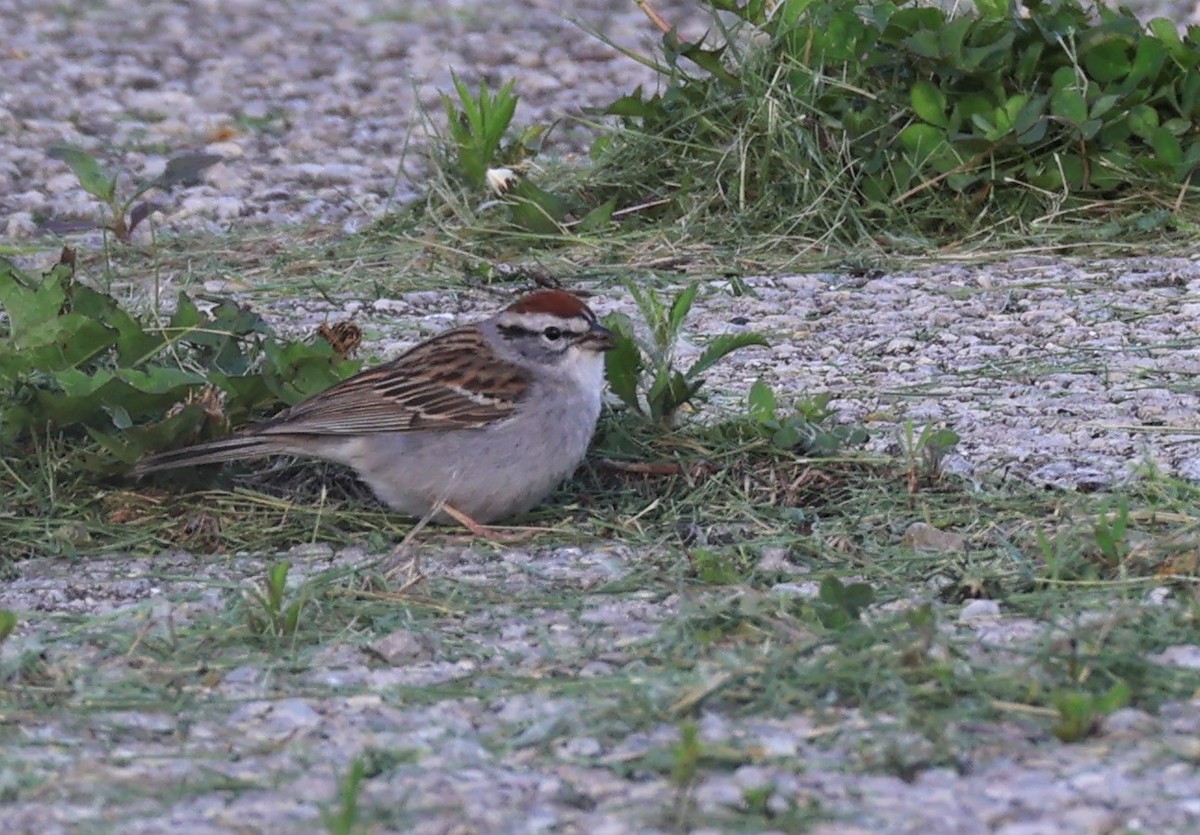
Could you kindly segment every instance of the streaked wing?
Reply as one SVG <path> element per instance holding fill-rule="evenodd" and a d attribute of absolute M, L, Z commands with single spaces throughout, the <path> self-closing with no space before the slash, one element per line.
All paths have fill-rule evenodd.
<path fill-rule="evenodd" d="M 470 326 L 447 332 L 417 346 L 391 362 L 368 369 L 295 406 L 257 428 L 255 434 L 350 434 L 478 428 L 504 420 L 512 414 L 529 386 L 525 373 L 515 365 L 482 360 L 491 353 L 478 330 Z"/>

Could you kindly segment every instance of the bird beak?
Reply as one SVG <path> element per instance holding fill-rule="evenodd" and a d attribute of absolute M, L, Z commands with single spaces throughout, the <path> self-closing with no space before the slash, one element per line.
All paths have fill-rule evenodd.
<path fill-rule="evenodd" d="M 598 352 L 604 352 L 613 349 L 616 345 L 613 332 L 607 328 L 597 323 L 592 326 L 579 342 L 581 347 Z"/>

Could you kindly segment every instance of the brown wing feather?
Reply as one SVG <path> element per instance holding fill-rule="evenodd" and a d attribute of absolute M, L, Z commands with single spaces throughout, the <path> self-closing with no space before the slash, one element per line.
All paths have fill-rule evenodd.
<path fill-rule="evenodd" d="M 303 402 L 255 428 L 254 434 L 352 434 L 473 428 L 502 421 L 511 416 L 528 388 L 527 375 L 516 365 L 481 361 L 487 350 L 481 334 L 472 326 L 447 332 L 414 348 L 392 361 L 360 373 Z"/>

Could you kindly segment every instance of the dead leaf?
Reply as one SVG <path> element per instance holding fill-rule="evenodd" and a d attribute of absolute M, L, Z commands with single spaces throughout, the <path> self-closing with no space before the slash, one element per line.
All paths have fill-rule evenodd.
<path fill-rule="evenodd" d="M 923 522 L 915 522 L 908 527 L 901 539 L 901 544 L 905 547 L 919 551 L 948 553 L 966 551 L 966 539 L 961 534 L 942 531 L 933 526 Z"/>
<path fill-rule="evenodd" d="M 338 356 L 343 358 L 353 355 L 362 342 L 362 331 L 354 322 L 347 320 L 342 320 L 331 325 L 323 324 L 318 327 L 316 334 L 328 342 Z"/>

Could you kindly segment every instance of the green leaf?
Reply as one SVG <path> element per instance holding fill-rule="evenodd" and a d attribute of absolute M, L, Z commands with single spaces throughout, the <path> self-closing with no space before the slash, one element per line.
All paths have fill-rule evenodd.
<path fill-rule="evenodd" d="M 794 25 L 804 12 L 806 12 L 817 0 L 785 0 L 776 10 L 775 14 L 779 19 L 782 25 L 788 28 Z"/>
<path fill-rule="evenodd" d="M 997 100 L 986 94 L 968 94 L 960 98 L 954 106 L 955 117 L 958 122 L 969 121 L 973 116 L 983 114 L 991 114 L 997 106 Z"/>
<path fill-rule="evenodd" d="M 1159 126 L 1159 116 L 1157 110 L 1145 104 L 1140 104 L 1130 109 L 1128 116 L 1128 124 L 1133 134 L 1149 142 Z"/>
<path fill-rule="evenodd" d="M 884 37 L 888 43 L 900 43 L 904 35 L 910 35 L 921 30 L 935 32 L 941 29 L 945 24 L 945 13 L 940 9 L 932 7 L 908 7 L 895 12 L 888 19 Z"/>
<path fill-rule="evenodd" d="M 534 234 L 549 235 L 559 234 L 564 230 L 561 224 L 569 210 L 569 205 L 562 197 L 542 189 L 526 178 L 522 178 L 506 198 L 510 208 L 511 219 L 519 227 Z"/>
<path fill-rule="evenodd" d="M 976 7 L 979 13 L 983 18 L 993 20 L 1005 20 L 1010 14 L 1010 0 L 976 0 Z"/>
<path fill-rule="evenodd" d="M 641 353 L 633 336 L 632 324 L 625 314 L 615 313 L 606 317 L 605 323 L 614 333 L 615 348 L 605 353 L 605 373 L 610 388 L 617 397 L 629 407 L 641 414 L 642 410 L 638 397 L 637 389 L 643 367 Z"/>
<path fill-rule="evenodd" d="M 1028 98 L 1016 113 L 1012 123 L 1012 129 L 1022 143 L 1027 144 L 1040 138 L 1029 139 L 1035 130 L 1040 127 L 1042 136 L 1044 136 L 1047 125 L 1045 110 L 1048 100 L 1047 96 L 1041 95 Z"/>
<path fill-rule="evenodd" d="M 132 192 L 121 204 L 122 210 L 128 210 L 136 200 L 144 194 L 157 186 L 157 180 L 145 180 L 137 183 Z M 150 202 L 142 202 L 130 212 L 130 228 L 140 223 L 154 209 L 154 204 Z"/>
<path fill-rule="evenodd" d="M 1080 80 L 1074 68 L 1070 66 L 1063 66 L 1054 71 L 1051 78 L 1051 89 L 1055 92 L 1069 88 L 1078 88 L 1080 84 Z"/>
<path fill-rule="evenodd" d="M 206 169 L 223 160 L 222 156 L 213 154 L 200 153 L 180 155 L 169 159 L 163 173 L 153 182 L 155 186 L 166 189 L 178 184 L 191 185 L 199 181 L 200 174 Z"/>
<path fill-rule="evenodd" d="M 121 404 L 104 404 L 102 408 L 109 414 L 112 424 L 117 430 L 126 431 L 133 427 L 133 421 L 128 412 Z"/>
<path fill-rule="evenodd" d="M 926 80 L 919 80 L 913 86 L 910 92 L 910 100 L 912 108 L 919 118 L 928 124 L 943 128 L 948 127 L 948 120 L 946 114 L 946 98 L 940 89 L 932 83 Z"/>
<path fill-rule="evenodd" d="M 280 343 L 271 339 L 263 344 L 264 359 L 262 374 L 264 381 L 279 398 L 290 406 L 323 391 L 342 379 L 353 369 L 358 367 L 357 361 L 342 359 L 335 354 L 327 342 L 321 341 L 313 345 L 302 343 Z"/>
<path fill-rule="evenodd" d="M 926 58 L 939 58 L 941 50 L 936 31 L 922 30 L 916 32 L 904 41 L 905 45 L 916 55 Z"/>
<path fill-rule="evenodd" d="M 66 395 L 73 398 L 80 398 L 92 395 L 101 388 L 115 379 L 115 372 L 110 370 L 99 370 L 91 374 L 81 370 L 72 368 L 60 371 L 54 375 L 55 381 Z"/>
<path fill-rule="evenodd" d="M 776 419 L 777 400 L 769 385 L 759 379 L 751 386 L 748 398 L 749 407 L 748 411 L 751 419 L 760 423 Z"/>
<path fill-rule="evenodd" d="M 1051 101 L 1051 110 L 1052 114 L 1062 120 L 1075 125 L 1080 125 L 1087 119 L 1088 113 L 1087 104 L 1083 95 L 1075 88 L 1066 87 L 1055 92 Z"/>
<path fill-rule="evenodd" d="M 693 400 L 702 384 L 702 381 L 690 381 L 678 372 L 673 372 L 670 376 L 670 383 L 667 394 L 660 409 L 660 422 L 668 425 L 672 424 L 679 408 Z"/>
<path fill-rule="evenodd" d="M 65 369 L 70 369 L 87 362 L 99 355 L 114 344 L 116 340 L 115 332 L 96 321 L 79 314 L 70 313 L 51 320 L 38 329 L 36 337 L 26 341 L 25 346 L 19 346 L 16 353 L 28 368 L 44 372 L 55 372 Z"/>
<path fill-rule="evenodd" d="M 72 293 L 72 305 L 74 311 L 116 330 L 118 335 L 116 342 L 119 363 L 134 365 L 151 359 L 165 344 L 165 339 L 161 332 L 147 333 L 139 323 L 110 296 L 82 285 L 76 285 Z"/>
<path fill-rule="evenodd" d="M 654 292 L 631 281 L 627 281 L 626 285 L 639 309 L 642 318 L 650 328 L 655 348 L 660 354 L 665 353 L 670 346 L 667 331 L 667 313 L 663 304 Z"/>
<path fill-rule="evenodd" d="M 165 329 L 165 336 L 173 342 L 188 338 L 193 338 L 200 344 L 213 344 L 207 340 L 216 338 L 200 330 L 206 322 L 206 318 L 193 301 L 185 292 L 181 291 L 178 295 L 175 310 Z"/>
<path fill-rule="evenodd" d="M 686 379 L 694 380 L 721 359 L 733 352 L 749 346 L 769 346 L 767 340 L 760 334 L 752 332 L 719 335 L 711 340 L 697 359 L 686 372 Z"/>
<path fill-rule="evenodd" d="M 670 394 L 673 373 L 667 367 L 660 367 L 654 377 L 646 394 L 646 399 L 650 415 L 653 420 L 660 423 L 665 423 L 667 419 L 676 409 L 670 403 Z"/>
<path fill-rule="evenodd" d="M 1162 127 L 1177 137 L 1182 136 L 1192 130 L 1195 126 L 1191 121 L 1179 118 L 1171 118 L 1162 123 Z"/>
<path fill-rule="evenodd" d="M 15 631 L 18 621 L 16 614 L 10 610 L 4 609 L 0 609 L 0 645 L 11 636 L 11 634 Z"/>
<path fill-rule="evenodd" d="M 699 288 L 698 283 L 692 283 L 679 292 L 672 302 L 666 322 L 666 328 L 664 344 L 673 344 L 682 331 L 683 325 L 695 299 Z"/>
<path fill-rule="evenodd" d="M 922 440 L 925 448 L 934 451 L 947 451 L 953 449 L 960 441 L 960 436 L 954 430 L 947 428 L 941 428 L 925 434 Z"/>
<path fill-rule="evenodd" d="M 290 566 L 289 562 L 281 561 L 271 565 L 268 569 L 267 598 L 271 611 L 276 614 L 280 612 Z"/>
<path fill-rule="evenodd" d="M 1123 681 L 1117 681 L 1107 692 L 1099 697 L 1096 702 L 1097 708 L 1105 714 L 1111 713 L 1128 705 L 1131 699 L 1131 691 L 1128 685 Z"/>
<path fill-rule="evenodd" d="M 842 604 L 856 619 L 859 614 L 874 602 L 874 595 L 872 587 L 868 584 L 863 582 L 856 582 L 845 586 Z"/>
<path fill-rule="evenodd" d="M 1093 119 L 1101 118 L 1110 112 L 1121 100 L 1120 96 L 1113 94 L 1109 94 L 1101 96 L 1094 101 L 1090 110 L 1090 118 Z"/>
<path fill-rule="evenodd" d="M 1012 31 L 1008 31 L 992 43 L 972 48 L 965 49 L 962 61 L 964 67 L 973 72 L 993 73 L 998 71 L 1010 57 L 1012 47 L 1015 37 Z"/>
<path fill-rule="evenodd" d="M 646 119 L 661 116 L 663 112 L 661 98 L 656 95 L 647 100 L 643 98 L 642 88 L 640 86 L 631 94 L 623 96 L 615 100 L 602 110 L 603 115 L 618 116 L 627 118 Z"/>
<path fill-rule="evenodd" d="M 1166 18 L 1159 17 L 1151 20 L 1147 25 L 1149 30 L 1175 60 L 1185 60 L 1189 49 L 1181 39 L 1175 22 Z"/>
<path fill-rule="evenodd" d="M 789 422 L 776 431 L 771 439 L 772 444 L 782 449 L 790 449 L 798 445 L 801 441 L 801 437 L 799 427 L 793 422 Z"/>
<path fill-rule="evenodd" d="M 1061 174 L 1060 185 L 1064 185 L 1071 191 L 1077 191 L 1083 187 L 1084 181 L 1084 164 L 1079 155 L 1074 153 L 1066 153 L 1057 158 L 1059 170 Z"/>
<path fill-rule="evenodd" d="M 1038 41 L 1031 44 L 1022 51 L 1014 70 L 1014 77 L 1022 87 L 1028 86 L 1040 69 L 1042 55 L 1046 45 L 1042 42 Z"/>
<path fill-rule="evenodd" d="M 578 233 L 592 233 L 600 230 L 609 225 L 612 219 L 612 214 L 618 202 L 615 197 L 602 204 L 591 209 L 579 222 L 575 228 Z"/>
<path fill-rule="evenodd" d="M 1089 76 L 1096 81 L 1103 84 L 1115 81 L 1128 75 L 1133 65 L 1127 52 L 1127 43 L 1115 38 L 1095 45 L 1083 55 L 1083 64 Z"/>
<path fill-rule="evenodd" d="M 108 174 L 101 166 L 97 160 L 81 148 L 71 144 L 57 144 L 50 147 L 47 152 L 48 156 L 64 161 L 75 174 L 84 190 L 103 201 L 110 204 L 114 201 L 116 182 L 116 178 Z"/>
<path fill-rule="evenodd" d="M 723 56 L 727 47 L 722 47 L 714 49 L 704 49 L 699 43 L 679 41 L 676 31 L 673 29 L 663 35 L 664 49 L 669 54 L 675 54 L 686 58 L 726 84 L 736 86 L 740 84 L 740 79 L 726 68 L 723 62 Z"/>
<path fill-rule="evenodd" d="M 228 375 L 216 370 L 208 370 L 208 381 L 219 388 L 227 397 L 227 405 L 230 422 L 235 424 L 247 419 L 256 412 L 278 403 L 278 399 L 261 374 Z"/>
<path fill-rule="evenodd" d="M 914 157 L 921 158 L 926 157 L 946 144 L 946 137 L 944 131 L 934 126 L 925 124 L 910 124 L 903 129 L 897 137 L 900 142 Z"/>
<path fill-rule="evenodd" d="M 1173 166 L 1180 166 L 1183 161 L 1183 150 L 1177 137 L 1165 127 L 1160 127 L 1153 131 L 1150 137 L 1150 142 L 1160 162 Z"/>
<path fill-rule="evenodd" d="M 943 129 L 923 123 L 914 123 L 906 126 L 897 136 L 898 141 L 908 152 L 915 168 L 931 163 L 941 171 L 949 170 L 957 164 L 957 158 L 946 140 L 946 135 Z M 979 121 L 982 117 L 972 117 L 973 121 Z"/>
<path fill-rule="evenodd" d="M 171 392 L 179 388 L 204 384 L 206 381 L 203 375 L 171 366 L 154 366 L 146 369 L 121 368 L 115 373 L 115 377 L 138 391 L 150 394 L 163 394 Z"/>
<path fill-rule="evenodd" d="M 959 64 L 963 59 L 963 44 L 968 34 L 975 25 L 977 20 L 972 16 L 964 14 L 954 17 L 943 26 L 938 33 L 939 51 L 942 58 L 950 64 Z"/>
<path fill-rule="evenodd" d="M 66 293 L 61 280 L 50 277 L 35 286 L 29 286 L 23 279 L 23 274 L 8 259 L 0 259 L 0 306 L 8 317 L 8 339 L 15 350 L 35 345 L 44 344 L 54 337 L 46 332 L 45 326 L 54 321 L 66 304 Z"/>
<path fill-rule="evenodd" d="M 1103 121 L 1099 119 L 1087 119 L 1079 128 L 1079 137 L 1085 141 L 1092 141 L 1100 131 L 1103 126 Z"/>
<path fill-rule="evenodd" d="M 843 629 L 860 618 L 862 611 L 874 601 L 873 590 L 868 584 L 859 582 L 845 585 L 836 576 L 828 575 L 819 583 L 818 600 L 822 605 L 818 610 L 818 617 L 822 624 L 831 629 Z"/>
<path fill-rule="evenodd" d="M 513 93 L 514 81 L 507 82 L 493 95 L 485 84 L 481 83 L 478 94 L 473 94 L 464 82 L 452 73 L 452 80 L 458 95 L 458 104 L 449 96 L 443 93 L 442 100 L 448 121 L 448 128 L 457 152 L 458 174 L 473 188 L 482 189 L 485 183 L 487 169 L 498 166 L 497 153 L 503 137 L 510 125 L 519 99 Z"/>
<path fill-rule="evenodd" d="M 1136 85 L 1144 79 L 1156 79 L 1167 58 L 1167 50 L 1160 41 L 1147 37 L 1142 37 L 1138 42 L 1130 73 L 1126 78 L 1125 85 Z"/>

